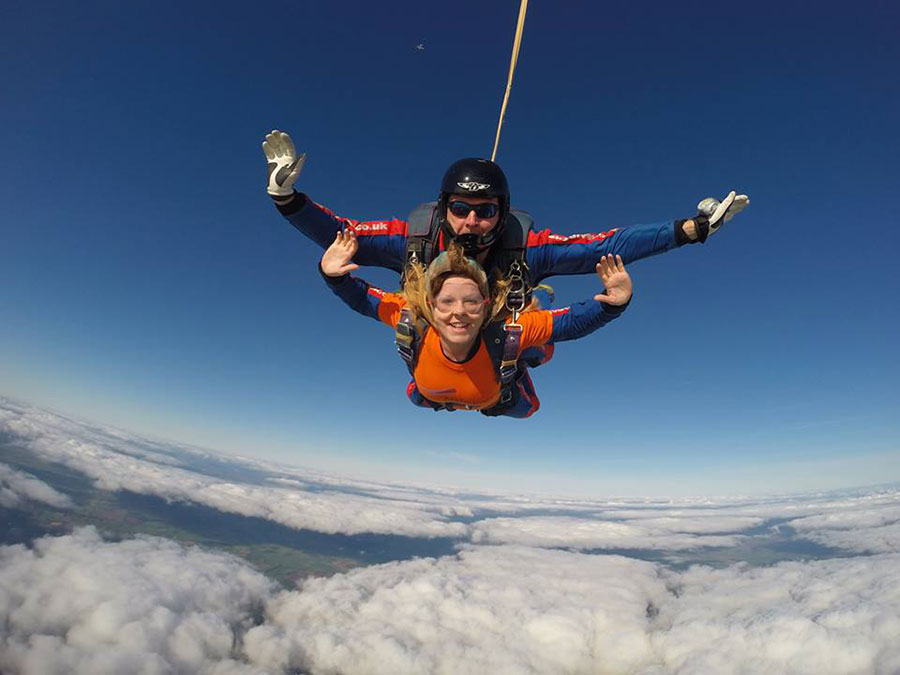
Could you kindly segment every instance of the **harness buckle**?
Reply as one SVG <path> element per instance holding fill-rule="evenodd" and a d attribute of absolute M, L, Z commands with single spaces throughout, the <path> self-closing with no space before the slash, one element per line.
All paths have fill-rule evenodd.
<path fill-rule="evenodd" d="M 401 312 L 401 317 L 396 326 L 395 331 L 395 344 L 402 359 L 411 365 L 415 358 L 415 343 L 417 335 L 413 323 L 412 318 L 408 310 L 405 307 Z"/>
<path fill-rule="evenodd" d="M 521 337 L 523 329 L 522 325 L 516 322 L 506 324 L 503 328 L 505 337 L 502 357 L 499 370 L 499 375 L 503 391 L 500 398 L 507 395 L 511 396 L 508 385 L 515 380 L 518 370 L 518 365 L 519 349 L 521 342 Z"/>
<path fill-rule="evenodd" d="M 521 266 L 518 261 L 513 261 L 509 269 L 508 279 L 510 283 L 509 290 L 506 297 L 505 304 L 506 308 L 512 313 L 513 321 L 517 321 L 518 314 L 524 311 L 526 302 L 527 292 L 525 281 L 522 272 Z"/>

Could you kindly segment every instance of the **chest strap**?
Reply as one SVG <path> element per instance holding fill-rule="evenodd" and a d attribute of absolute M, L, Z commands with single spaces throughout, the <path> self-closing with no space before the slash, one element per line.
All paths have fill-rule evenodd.
<path fill-rule="evenodd" d="M 492 323 L 485 331 L 484 338 L 486 346 L 500 384 L 500 396 L 497 403 L 489 409 L 483 410 L 482 414 L 493 415 L 498 415 L 516 403 L 518 391 L 517 383 L 522 371 L 518 364 L 518 358 L 521 344 L 522 326 L 517 323 L 504 324 Z"/>
<path fill-rule="evenodd" d="M 517 364 L 521 341 L 522 327 L 519 323 L 503 325 L 504 336 L 503 350 L 498 372 L 501 386 L 499 405 L 506 405 L 512 402 L 519 370 Z"/>

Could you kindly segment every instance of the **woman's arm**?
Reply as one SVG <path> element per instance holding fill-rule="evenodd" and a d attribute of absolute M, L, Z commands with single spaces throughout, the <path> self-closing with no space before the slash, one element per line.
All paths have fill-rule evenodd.
<path fill-rule="evenodd" d="M 620 256 L 610 256 L 603 256 L 596 266 L 597 273 L 605 288 L 605 292 L 595 295 L 594 299 L 575 304 L 561 309 L 548 311 L 527 312 L 519 318 L 523 326 L 522 348 L 549 343 L 576 339 L 586 336 L 620 316 L 628 306 L 633 293 L 633 285 Z"/>
<path fill-rule="evenodd" d="M 333 243 L 326 250 L 319 265 L 320 272 L 331 290 L 346 304 L 355 311 L 369 317 L 395 327 L 405 301 L 398 295 L 386 292 L 350 275 L 350 271 L 358 269 L 358 265 L 352 263 L 352 259 L 358 248 L 355 236 L 350 232 L 344 233 L 338 232 Z"/>

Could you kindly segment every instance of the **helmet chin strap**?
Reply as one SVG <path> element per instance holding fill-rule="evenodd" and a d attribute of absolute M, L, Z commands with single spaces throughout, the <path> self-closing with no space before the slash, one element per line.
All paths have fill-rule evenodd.
<path fill-rule="evenodd" d="M 457 235 L 453 235 L 453 240 L 462 247 L 466 257 L 475 258 L 480 254 L 490 248 L 496 237 L 492 231 L 484 235 L 471 234 Z"/>

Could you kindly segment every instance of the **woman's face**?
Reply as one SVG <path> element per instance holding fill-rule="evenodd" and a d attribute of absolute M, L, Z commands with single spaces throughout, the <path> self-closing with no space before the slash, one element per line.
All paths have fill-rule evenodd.
<path fill-rule="evenodd" d="M 434 327 L 446 343 L 460 347 L 473 345 L 486 315 L 486 301 L 475 281 L 467 277 L 459 276 L 451 276 L 445 279 L 439 291 L 435 296 L 432 305 Z"/>

